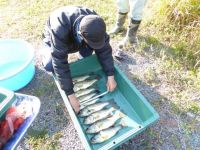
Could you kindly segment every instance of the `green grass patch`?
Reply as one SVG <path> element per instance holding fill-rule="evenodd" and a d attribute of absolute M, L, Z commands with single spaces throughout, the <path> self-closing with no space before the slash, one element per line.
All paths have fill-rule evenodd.
<path fill-rule="evenodd" d="M 59 138 L 63 135 L 60 133 L 56 133 L 53 135 L 52 136 L 48 136 L 47 131 L 45 129 L 41 130 L 33 130 L 33 129 L 28 132 L 28 137 L 25 142 L 28 143 L 31 148 L 35 150 L 39 150 L 43 149 L 48 150 L 53 150 L 57 149 L 59 145 L 59 140 L 58 142 Z"/>
<path fill-rule="evenodd" d="M 191 113 L 199 114 L 200 116 L 200 106 L 197 102 L 193 101 L 194 102 L 191 102 L 189 109 L 189 111 L 193 112 Z"/>
<path fill-rule="evenodd" d="M 40 97 L 44 95 L 49 92 L 50 92 L 56 88 L 56 87 L 53 81 L 51 81 L 51 82 L 47 80 L 45 80 L 41 81 L 43 80 L 39 81 L 40 82 L 42 82 L 40 86 L 36 88 L 33 88 L 32 90 L 32 94 L 36 96 Z"/>
<path fill-rule="evenodd" d="M 143 30 L 146 30 L 149 36 L 149 32 L 152 32 L 154 36 L 158 41 L 162 41 L 162 44 L 171 49 L 173 53 L 173 58 L 181 60 L 178 62 L 189 69 L 192 69 L 200 67 L 200 53 L 198 53 L 200 45 L 200 22 L 199 24 L 200 16 L 200 9 L 198 0 L 176 0 L 172 1 L 164 0 L 159 0 L 161 1 L 156 1 L 151 5 L 151 9 L 150 15 L 144 15 L 148 17 L 145 17 L 143 23 Z M 150 38 L 150 43 L 152 43 Z"/>
<path fill-rule="evenodd" d="M 83 5 L 90 8 L 95 10 L 101 16 L 105 19 L 105 21 L 108 25 L 107 29 L 109 29 L 114 23 L 115 17 L 109 17 L 112 16 L 116 16 L 116 7 L 112 7 L 114 6 L 114 1 L 110 0 L 104 1 L 106 0 L 100 1 L 95 1 L 73 0 L 75 1 L 68 0 L 64 1 L 58 0 L 57 1 L 49 0 L 38 1 L 38 0 L 33 1 L 25 0 L 21 0 L 11 1 L 1 0 L 0 3 L 0 17 L 1 19 L 0 24 L 1 28 L 0 29 L 0 33 L 4 33 L 1 36 L 5 38 L 21 38 L 33 42 L 42 40 L 41 39 L 41 37 L 44 26 L 51 12 L 57 8 L 68 5 L 75 5 L 79 6 Z M 9 25 L 9 29 L 8 31 L 8 27 Z M 109 14 L 108 12 L 109 9 Z"/>
<path fill-rule="evenodd" d="M 147 44 L 151 45 L 149 44 L 158 45 L 159 45 L 160 42 L 159 41 L 156 37 L 150 36 L 148 36 L 146 40 Z"/>
<path fill-rule="evenodd" d="M 176 149 L 181 149 L 181 145 L 182 146 L 177 136 L 175 135 L 171 135 L 170 139 L 171 139 L 172 142 Z"/>
<path fill-rule="evenodd" d="M 182 114 L 183 112 L 183 111 L 178 104 L 171 102 L 170 104 L 173 111 L 177 114 Z M 185 111 L 184 112 L 185 114 Z"/>

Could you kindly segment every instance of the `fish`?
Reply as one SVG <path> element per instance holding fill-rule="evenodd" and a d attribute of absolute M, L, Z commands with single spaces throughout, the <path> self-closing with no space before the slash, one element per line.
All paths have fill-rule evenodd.
<path fill-rule="evenodd" d="M 95 135 L 91 138 L 90 142 L 94 144 L 101 143 L 108 140 L 109 139 L 118 133 L 118 131 L 122 129 L 123 128 L 125 127 L 122 125 L 116 125 L 118 126 L 111 127 L 107 129 L 100 131 L 99 133 Z"/>
<path fill-rule="evenodd" d="M 86 106 L 84 109 L 80 110 L 79 115 L 80 117 L 84 117 L 88 116 L 93 113 L 102 109 L 109 105 L 116 105 L 114 101 L 113 100 L 109 100 L 109 101 L 100 102 Z"/>
<path fill-rule="evenodd" d="M 76 97 L 79 98 L 79 97 L 90 93 L 95 91 L 99 91 L 94 88 L 86 88 L 88 89 L 84 89 L 79 91 L 75 93 Z"/>
<path fill-rule="evenodd" d="M 96 122 L 90 126 L 86 129 L 86 133 L 91 134 L 100 132 L 100 131 L 108 128 L 114 125 L 117 120 L 121 118 L 125 117 L 125 114 L 118 110 L 116 110 L 114 115 L 108 118 L 100 120 Z"/>
<path fill-rule="evenodd" d="M 82 75 L 84 76 L 80 76 L 72 78 L 73 83 L 75 83 L 83 81 L 91 77 L 89 76 L 91 75 Z"/>
<path fill-rule="evenodd" d="M 94 113 L 93 113 L 84 119 L 83 123 L 87 125 L 90 124 L 91 124 L 97 121 L 108 117 L 112 115 L 113 115 L 113 111 L 117 109 L 113 107 L 109 107 L 111 108 L 101 110 Z"/>
<path fill-rule="evenodd" d="M 84 108 L 89 105 L 93 104 L 100 100 L 100 98 L 96 98 L 96 99 L 90 101 L 86 101 L 85 103 L 85 101 L 81 103 L 80 104 L 80 110 Z"/>
<path fill-rule="evenodd" d="M 86 95 L 84 95 L 78 98 L 79 102 L 83 102 L 90 99 L 95 96 L 97 96 L 97 93 L 95 92 L 91 92 L 93 93 L 90 93 Z"/>
<path fill-rule="evenodd" d="M 98 95 L 96 95 L 93 97 L 82 102 L 81 101 L 82 105 L 84 103 L 86 103 L 98 98 L 101 98 L 109 92 L 107 91 L 105 92 L 104 92 Z M 99 94 L 99 91 L 98 92 Z"/>
<path fill-rule="evenodd" d="M 91 80 L 87 80 L 79 82 L 74 85 L 74 92 L 76 92 L 80 90 L 85 89 L 91 86 L 99 80 L 97 79 L 93 79 Z"/>

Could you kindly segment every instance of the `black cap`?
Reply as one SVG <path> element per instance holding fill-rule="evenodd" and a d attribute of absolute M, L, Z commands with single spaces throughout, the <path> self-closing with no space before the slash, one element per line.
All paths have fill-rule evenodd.
<path fill-rule="evenodd" d="M 97 49 L 102 49 L 105 44 L 105 37 L 106 27 L 105 23 L 102 18 L 97 15 L 88 15 L 83 17 L 80 23 L 80 30 L 81 34 L 88 45 L 92 48 Z"/>

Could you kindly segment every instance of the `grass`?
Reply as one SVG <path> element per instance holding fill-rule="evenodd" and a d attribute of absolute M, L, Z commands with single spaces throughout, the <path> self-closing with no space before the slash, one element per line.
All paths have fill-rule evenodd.
<path fill-rule="evenodd" d="M 199 93 L 198 91 L 200 90 L 199 83 L 199 72 L 191 71 L 189 71 L 185 72 L 185 69 L 178 63 L 176 63 L 171 60 L 172 61 L 166 60 L 168 61 L 161 61 L 163 62 L 157 69 L 157 74 L 163 74 L 166 76 L 162 79 L 162 82 L 170 86 L 171 86 L 171 90 L 169 92 L 171 99 L 172 108 L 178 109 L 177 110 L 177 112 L 186 112 L 191 111 L 196 114 L 200 114 L 199 107 L 200 109 L 200 106 L 198 100 L 195 99 L 194 93 Z"/>
<path fill-rule="evenodd" d="M 190 108 L 189 106 L 188 111 L 190 111 L 195 114 L 200 114 L 200 106 L 197 102 L 193 102 L 190 104 Z"/>
<path fill-rule="evenodd" d="M 155 1 L 153 5 L 151 5 L 152 9 L 151 13 L 147 15 L 147 20 L 144 20 L 145 23 L 143 23 L 145 30 L 151 30 L 153 25 L 156 30 L 153 31 L 154 36 L 160 41 L 162 41 L 166 46 L 171 47 L 173 54 L 176 58 L 175 61 L 180 59 L 180 63 L 187 67 L 189 69 L 195 69 L 199 67 L 200 53 L 199 54 L 200 40 L 200 21 L 199 23 L 200 17 L 200 9 L 198 0 L 175 0 L 171 1 L 165 0 L 161 0 L 159 1 Z"/>
<path fill-rule="evenodd" d="M 179 115 L 185 114 L 190 111 L 196 115 L 200 115 L 200 106 L 198 96 L 200 89 L 200 36 L 199 17 L 200 13 L 198 0 L 175 0 L 171 1 L 165 0 L 158 1 L 149 1 L 149 7 L 147 6 L 139 33 L 139 44 L 136 50 L 136 53 L 159 62 L 155 68 L 146 68 L 141 74 L 132 77 L 139 83 L 144 83 L 152 87 L 155 85 L 164 84 L 170 88 L 163 96 L 167 97 L 166 99 L 153 106 L 162 107 L 162 105 L 168 101 L 174 114 Z M 57 0 L 56 1 L 50 0 L 0 0 L 0 38 L 21 38 L 35 44 L 41 43 L 41 36 L 46 21 L 51 12 L 57 8 L 66 5 L 83 5 L 93 9 L 103 17 L 107 25 L 107 30 L 111 29 L 115 22 L 117 9 L 116 9 L 114 0 L 63 0 L 65 1 Z M 27 142 L 33 149 L 39 149 L 43 148 L 48 149 L 56 149 L 59 145 L 58 140 L 61 135 L 59 132 L 50 137 L 45 130 L 35 130 L 30 132 Z M 32 90 L 33 95 L 40 97 L 56 85 L 41 79 L 38 80 L 44 85 Z M 151 140 L 158 139 L 160 146 L 166 141 L 160 138 L 161 135 L 151 130 L 149 131 L 149 140 L 146 144 L 147 147 L 151 146 Z M 192 128 L 195 127 L 195 123 L 190 125 L 186 122 L 182 126 L 188 135 L 193 132 Z M 178 148 L 180 147 L 179 142 L 176 136 L 171 136 L 172 143 Z M 117 41 L 122 39 L 124 32 L 111 39 Z M 57 105 L 57 110 L 62 109 L 61 106 Z"/>
<path fill-rule="evenodd" d="M 28 143 L 31 148 L 31 149 L 38 150 L 44 149 L 45 150 L 53 150 L 57 149 L 57 148 L 59 145 L 59 140 L 58 142 L 59 138 L 63 135 L 60 133 L 55 133 L 54 135 L 50 136 L 48 136 L 48 132 L 45 129 L 41 130 L 33 130 L 32 128 L 32 130 L 28 132 L 28 138 L 26 139 L 26 143 Z"/>
<path fill-rule="evenodd" d="M 173 143 L 173 145 L 174 145 L 176 149 L 181 149 L 181 145 L 179 140 L 176 135 L 172 135 L 170 138 Z"/>
<path fill-rule="evenodd" d="M 54 90 L 55 89 L 55 85 L 54 82 L 51 82 L 47 80 L 42 79 L 44 80 L 40 80 L 39 82 L 41 82 L 41 85 L 37 88 L 32 89 L 32 90 L 31 94 L 36 95 L 34 96 L 40 97 L 44 95 L 51 90 Z"/>
<path fill-rule="evenodd" d="M 40 0 L 29 0 L 31 1 L 23 0 L 13 0 L 9 1 L 5 0 L 0 0 L 0 17 L 2 21 L 0 22 L 1 28 L 0 27 L 1 38 L 7 38 L 5 37 L 14 38 L 22 38 L 32 42 L 39 41 L 41 40 L 41 37 L 44 26 L 47 19 L 50 14 L 50 12 L 54 10 L 59 7 L 67 5 L 79 5 L 84 4 L 84 6 L 89 6 L 87 7 L 92 8 L 97 12 L 104 18 L 106 23 L 114 22 L 114 18 L 109 17 L 110 15 L 114 16 L 116 9 L 117 8 L 113 7 L 114 3 L 112 0 L 104 1 L 97 1 L 71 0 L 67 0 L 63 1 L 59 0 L 55 1 L 49 0 L 38 1 Z M 107 13 L 107 9 L 104 8 L 109 8 L 110 13 Z M 9 30 L 7 29 L 8 27 L 9 25 Z"/>

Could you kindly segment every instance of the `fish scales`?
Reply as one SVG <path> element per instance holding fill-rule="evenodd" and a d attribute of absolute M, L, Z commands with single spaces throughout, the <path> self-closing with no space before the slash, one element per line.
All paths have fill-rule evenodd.
<path fill-rule="evenodd" d="M 83 102 L 97 95 L 97 93 L 95 92 L 91 92 L 93 93 L 90 93 L 86 95 L 82 96 L 78 98 L 79 102 Z"/>
<path fill-rule="evenodd" d="M 117 112 L 112 116 L 108 118 L 101 120 L 100 120 L 96 122 L 86 129 L 86 133 L 90 133 L 91 134 L 100 132 L 100 131 L 108 128 L 114 125 L 117 120 L 125 116 L 124 114 L 119 111 L 115 111 Z"/>
<path fill-rule="evenodd" d="M 94 113 L 93 113 L 87 117 L 85 118 L 83 123 L 86 124 L 91 124 L 97 121 L 108 117 L 112 115 L 114 110 L 116 109 L 113 107 L 112 107 L 108 109 L 105 109 L 98 111 Z"/>
<path fill-rule="evenodd" d="M 89 105 L 93 104 L 99 101 L 101 99 L 99 98 L 89 101 L 80 103 L 80 110 L 84 108 Z"/>
<path fill-rule="evenodd" d="M 116 103 L 112 100 L 108 101 L 100 102 L 86 106 L 85 108 L 80 111 L 79 115 L 80 117 L 84 117 L 89 116 L 89 115 L 102 109 L 111 104 L 111 105 L 115 105 L 112 103 Z"/>
<path fill-rule="evenodd" d="M 111 127 L 107 129 L 101 131 L 97 134 L 92 137 L 90 141 L 92 141 L 90 142 L 94 144 L 101 143 L 108 140 L 117 134 L 118 131 L 124 127 L 121 125 L 116 125 L 118 126 Z"/>
<path fill-rule="evenodd" d="M 83 75 L 85 76 L 81 76 L 72 78 L 72 81 L 75 83 L 77 83 L 85 80 L 91 77 L 89 76 L 91 75 Z"/>
<path fill-rule="evenodd" d="M 94 88 L 89 88 L 87 89 L 83 89 L 79 91 L 78 90 L 75 94 L 77 98 L 82 97 L 80 96 L 86 95 L 95 91 L 97 90 Z"/>
<path fill-rule="evenodd" d="M 76 92 L 80 90 L 88 88 L 98 81 L 97 79 L 93 79 L 91 80 L 87 80 L 79 82 L 74 85 L 74 91 Z"/>

